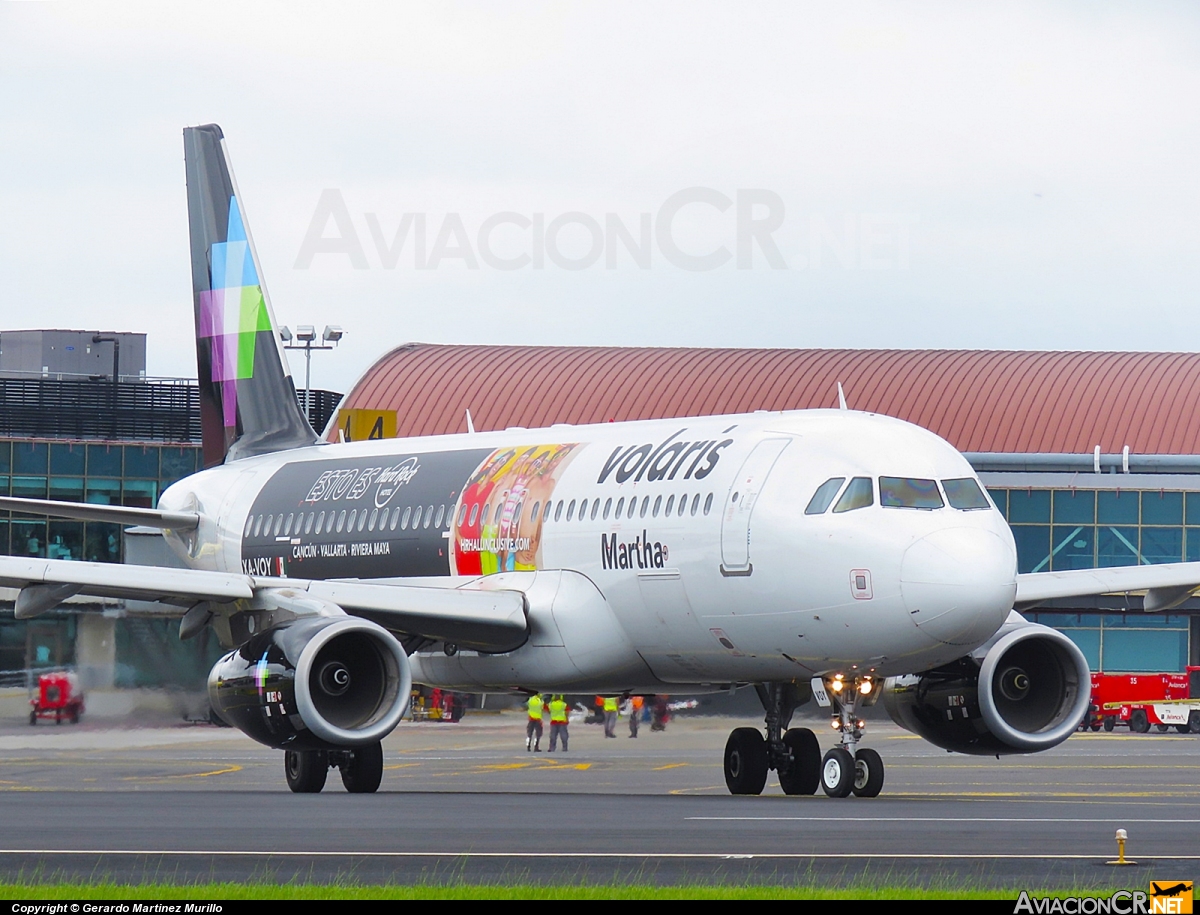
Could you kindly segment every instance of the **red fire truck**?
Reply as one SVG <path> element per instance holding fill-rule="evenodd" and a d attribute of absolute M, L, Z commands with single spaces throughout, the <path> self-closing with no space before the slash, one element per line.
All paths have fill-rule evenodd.
<path fill-rule="evenodd" d="M 1145 733 L 1154 725 L 1161 733 L 1173 727 L 1181 733 L 1200 734 L 1200 666 L 1192 666 L 1184 673 L 1092 673 L 1092 706 L 1085 726 L 1096 732 L 1101 729 L 1111 731 L 1119 724 L 1128 726 L 1132 732 Z"/>

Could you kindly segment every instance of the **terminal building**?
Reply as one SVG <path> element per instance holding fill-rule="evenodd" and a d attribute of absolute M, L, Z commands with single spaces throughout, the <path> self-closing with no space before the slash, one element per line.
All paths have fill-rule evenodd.
<path fill-rule="evenodd" d="M 467 432 L 467 410 L 477 430 L 748 412 L 837 407 L 839 382 L 851 408 L 891 415 L 931 429 L 966 454 L 1013 529 L 1021 572 L 1200 560 L 1200 354 L 470 346 L 409 344 L 392 350 L 367 369 L 336 411 L 339 394 L 313 391 L 311 421 L 330 440 Z M 164 487 L 200 467 L 198 394 L 194 380 L 146 378 L 142 349 L 115 333 L 61 332 L 23 343 L 19 368 L 4 374 L 11 332 L 0 333 L 0 494 L 152 507 Z M 98 685 L 198 685 L 215 655 L 215 642 L 178 642 L 175 622 L 148 608 L 78 599 L 28 624 L 0 611 L 0 674 L 74 663 Z M 1031 618 L 1058 628 L 1080 645 L 1093 669 L 1113 671 L 1179 671 L 1200 661 L 1200 598 L 1166 612 L 1143 613 L 1139 597 L 1056 600 L 1026 613 Z M 155 561 L 145 549 L 157 535 L 139 537 L 115 526 L 0 515 L 0 553 L 66 559 Z M 52 356 L 81 345 L 100 349 L 84 376 Z M 12 595 L 0 595 L 0 607 L 12 608 Z"/>

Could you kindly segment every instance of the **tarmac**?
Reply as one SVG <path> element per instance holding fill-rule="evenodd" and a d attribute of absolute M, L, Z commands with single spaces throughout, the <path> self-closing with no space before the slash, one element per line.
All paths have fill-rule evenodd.
<path fill-rule="evenodd" d="M 281 753 L 261 747 L 234 730 L 173 723 L 161 714 L 158 727 L 116 727 L 112 717 L 71 724 L 0 724 L 0 880 L 56 879 L 418 882 L 473 881 L 594 881 L 933 885 L 1020 888 L 1111 887 L 1144 890 L 1150 879 L 1179 881 L 1200 877 L 1200 738 L 1179 734 L 1080 733 L 1048 753 L 994 759 L 947 754 L 887 722 L 871 722 L 865 744 L 881 752 L 888 772 L 883 794 L 875 799 L 783 796 L 773 775 L 762 797 L 730 797 L 722 779 L 722 750 L 729 730 L 753 721 L 721 716 L 677 716 L 661 734 L 644 725 L 635 741 L 622 720 L 617 739 L 605 739 L 600 726 L 573 723 L 569 753 L 526 753 L 521 713 L 472 714 L 459 723 L 405 722 L 385 741 L 385 776 L 378 795 L 347 795 L 335 770 L 321 795 L 292 795 L 284 782 Z M 1111 867 L 1117 827 L 1127 829 L 1133 867 Z M 837 735 L 823 718 L 810 721 L 823 746 L 833 746 Z"/>

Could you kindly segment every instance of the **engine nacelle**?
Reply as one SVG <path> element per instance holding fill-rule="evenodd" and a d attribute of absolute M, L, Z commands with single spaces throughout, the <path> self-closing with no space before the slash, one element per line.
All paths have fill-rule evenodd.
<path fill-rule="evenodd" d="M 992 640 L 961 660 L 922 674 L 888 678 L 882 690 L 883 705 L 896 723 L 940 747 L 965 754 L 992 755 L 1036 752 L 1056 746 L 1073 733 L 1090 706 L 1090 671 L 1081 650 L 1065 635 L 1048 627 L 1029 623 L 1014 612 Z"/>
<path fill-rule="evenodd" d="M 361 746 L 379 741 L 396 727 L 408 706 L 412 683 L 408 659 L 399 641 L 377 624 L 359 618 L 301 618 L 259 633 L 215 663 L 207 679 L 211 705 L 222 719 L 268 747 L 296 749 L 323 749 Z"/>

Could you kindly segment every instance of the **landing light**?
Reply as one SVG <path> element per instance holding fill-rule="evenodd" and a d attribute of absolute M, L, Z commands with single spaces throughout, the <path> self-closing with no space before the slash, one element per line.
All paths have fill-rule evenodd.
<path fill-rule="evenodd" d="M 863 680 L 859 686 L 859 692 L 864 696 L 869 695 L 874 687 L 870 680 Z"/>
<path fill-rule="evenodd" d="M 832 719 L 831 722 L 831 726 L 836 730 L 841 728 L 841 723 L 839 719 Z"/>
<path fill-rule="evenodd" d="M 842 691 L 844 683 L 839 679 L 835 679 L 831 684 L 832 689 L 835 693 L 839 693 Z"/>

